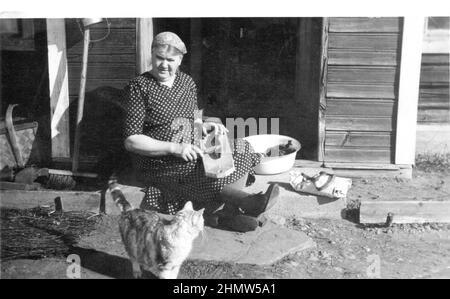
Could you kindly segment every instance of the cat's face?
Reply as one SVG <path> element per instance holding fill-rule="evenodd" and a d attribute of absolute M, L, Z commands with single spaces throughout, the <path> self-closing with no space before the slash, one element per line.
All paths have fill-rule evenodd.
<path fill-rule="evenodd" d="M 201 210 L 196 211 L 193 209 L 192 202 L 188 201 L 184 206 L 182 210 L 181 210 L 176 214 L 179 219 L 186 225 L 192 227 L 194 232 L 198 233 L 203 230 L 204 226 L 204 220 L 203 215 L 204 209 L 199 209 Z"/>

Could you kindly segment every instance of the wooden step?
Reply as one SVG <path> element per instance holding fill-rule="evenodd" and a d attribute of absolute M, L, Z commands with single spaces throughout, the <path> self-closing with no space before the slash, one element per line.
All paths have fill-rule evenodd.
<path fill-rule="evenodd" d="M 385 223 L 389 212 L 394 214 L 392 223 L 432 223 L 436 222 L 441 223 L 450 223 L 450 201 L 371 201 L 362 201 L 360 208 L 360 223 L 369 224 L 374 224 Z"/>

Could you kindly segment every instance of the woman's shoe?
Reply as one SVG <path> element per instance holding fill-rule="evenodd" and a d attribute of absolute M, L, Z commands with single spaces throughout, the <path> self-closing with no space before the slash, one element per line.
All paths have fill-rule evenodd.
<path fill-rule="evenodd" d="M 217 215 L 211 214 L 207 214 L 209 215 L 203 215 L 205 225 L 213 228 L 217 228 L 219 225 L 219 216 Z"/>
<path fill-rule="evenodd" d="M 246 232 L 253 231 L 259 226 L 259 222 L 257 218 L 246 215 L 240 214 L 232 216 L 227 216 L 219 217 L 218 222 L 220 227 L 223 227 L 233 231 L 242 232 Z"/>
<path fill-rule="evenodd" d="M 260 216 L 263 213 L 267 211 L 273 207 L 276 203 L 279 197 L 280 192 L 280 188 L 278 184 L 271 184 L 267 190 L 264 194 L 260 193 L 252 195 L 242 199 L 241 204 L 239 204 L 239 208 L 243 211 L 245 215 L 256 217 Z"/>

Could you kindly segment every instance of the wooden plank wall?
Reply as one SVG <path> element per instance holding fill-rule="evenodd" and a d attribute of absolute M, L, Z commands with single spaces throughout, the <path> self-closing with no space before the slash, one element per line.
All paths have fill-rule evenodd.
<path fill-rule="evenodd" d="M 135 77 L 136 71 L 136 19 L 108 19 L 111 25 L 110 33 L 104 40 L 97 42 L 91 42 L 89 51 L 86 92 L 102 86 L 109 86 L 117 88 L 123 88 L 131 78 Z M 66 25 L 67 29 L 68 43 L 69 88 L 71 97 L 77 97 L 82 63 L 83 39 L 79 28 L 74 19 L 68 19 Z M 107 26 L 105 22 L 91 26 L 91 40 L 100 39 L 107 33 Z"/>
<path fill-rule="evenodd" d="M 446 53 L 441 53 L 437 54 L 431 53 L 424 53 L 422 56 L 422 61 L 420 85 L 418 117 L 418 123 L 424 124 L 433 123 L 450 124 L 450 104 L 449 81 L 449 62 L 450 54 Z"/>
<path fill-rule="evenodd" d="M 325 152 L 324 161 L 329 162 L 392 163 L 395 150 L 393 141 L 394 135 L 398 79 L 402 19 L 398 18 L 329 18 L 328 43 L 328 64 L 326 92 L 325 131 Z"/>
<path fill-rule="evenodd" d="M 91 26 L 91 43 L 89 49 L 86 88 L 86 95 L 82 128 L 81 147 L 80 151 L 82 160 L 89 161 L 95 161 L 104 159 L 104 155 L 109 154 L 114 148 L 118 148 L 122 145 L 121 134 L 122 125 L 121 120 L 123 110 L 120 103 L 122 99 L 122 91 L 128 82 L 137 75 L 138 70 L 137 66 L 138 62 L 136 53 L 137 49 L 136 18 L 125 19 L 108 19 L 110 26 L 110 33 L 103 39 L 108 32 L 107 21 Z M 73 143 L 74 125 L 82 64 L 83 36 L 75 19 L 66 19 L 66 27 L 69 85 L 70 106 L 71 138 Z"/>

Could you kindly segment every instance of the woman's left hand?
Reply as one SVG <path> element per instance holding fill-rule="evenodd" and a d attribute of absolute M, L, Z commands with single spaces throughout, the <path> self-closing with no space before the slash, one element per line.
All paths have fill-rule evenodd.
<path fill-rule="evenodd" d="M 228 133 L 229 132 L 227 128 L 224 125 L 213 122 L 204 122 L 203 125 L 203 131 L 204 135 L 207 135 L 207 132 L 213 130 L 215 133 L 215 135 L 223 135 Z"/>

